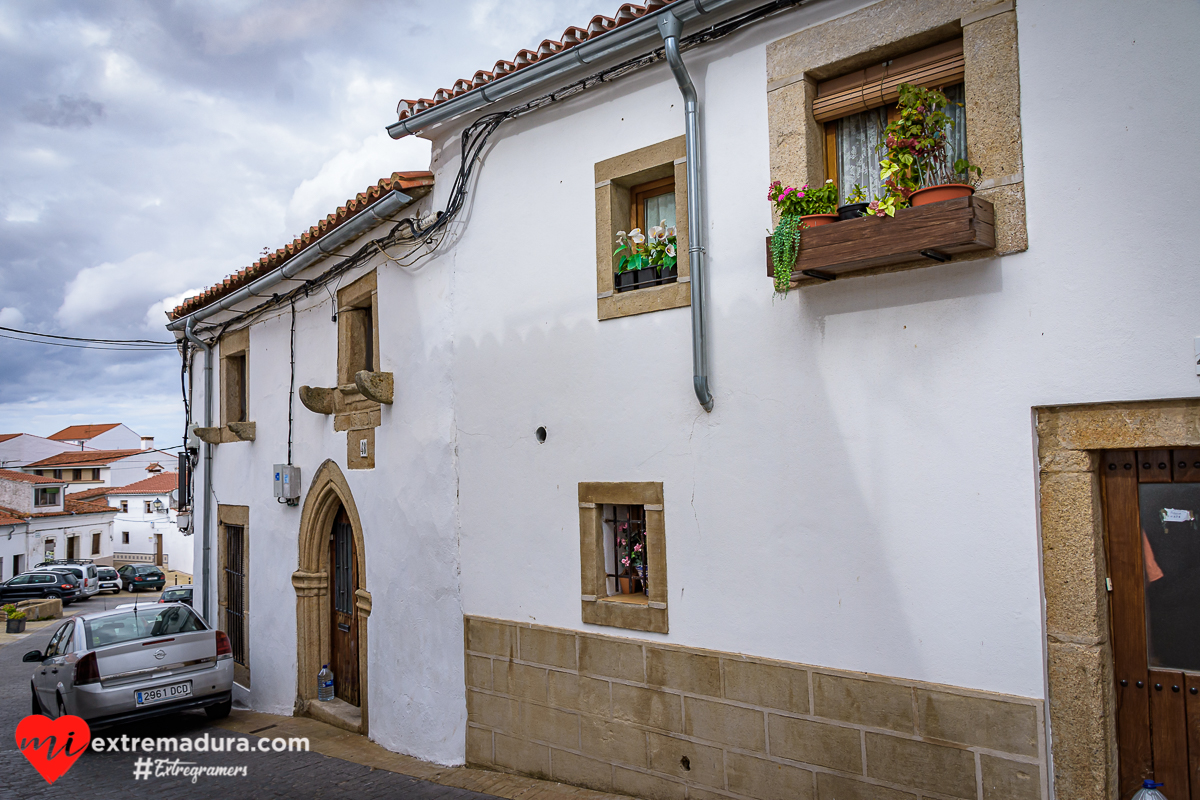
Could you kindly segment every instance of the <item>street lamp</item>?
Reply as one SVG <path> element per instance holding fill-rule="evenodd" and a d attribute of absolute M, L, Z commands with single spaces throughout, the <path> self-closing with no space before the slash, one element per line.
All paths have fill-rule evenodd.
<path fill-rule="evenodd" d="M 153 505 L 154 511 L 161 513 L 165 507 L 161 499 L 155 499 Z"/>

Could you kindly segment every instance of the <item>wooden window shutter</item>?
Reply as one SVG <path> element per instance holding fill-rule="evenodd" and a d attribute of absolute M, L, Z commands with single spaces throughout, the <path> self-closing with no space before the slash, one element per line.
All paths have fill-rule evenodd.
<path fill-rule="evenodd" d="M 814 118 L 819 122 L 826 122 L 898 101 L 900 85 L 906 83 L 928 87 L 951 85 L 963 81 L 965 69 L 962 40 L 958 39 L 898 58 L 890 62 L 819 83 L 813 106 Z"/>

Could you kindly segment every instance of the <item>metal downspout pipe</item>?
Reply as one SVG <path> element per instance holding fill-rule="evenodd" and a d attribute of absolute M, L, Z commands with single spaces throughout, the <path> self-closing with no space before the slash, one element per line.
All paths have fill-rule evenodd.
<path fill-rule="evenodd" d="M 684 101 L 685 122 L 688 229 L 694 389 L 699 402 L 706 412 L 711 412 L 714 403 L 708 382 L 708 350 L 706 332 L 705 286 L 706 282 L 705 247 L 703 213 L 703 193 L 701 183 L 701 162 L 698 119 L 699 103 L 696 91 L 679 52 L 679 40 L 682 33 L 682 21 L 670 11 L 659 16 L 658 27 L 664 43 L 666 58 L 678 84 Z"/>
<path fill-rule="evenodd" d="M 205 442 L 203 446 L 204 468 L 203 490 L 201 579 L 203 590 L 202 616 L 206 623 L 214 624 L 210 615 L 211 604 L 210 595 L 210 569 L 211 531 L 212 447 L 210 443 Z M 185 338 L 204 351 L 204 386 L 205 396 L 204 423 L 205 427 L 212 427 L 213 402 L 212 347 L 197 337 L 192 329 L 196 321 L 192 316 L 184 328 Z"/>

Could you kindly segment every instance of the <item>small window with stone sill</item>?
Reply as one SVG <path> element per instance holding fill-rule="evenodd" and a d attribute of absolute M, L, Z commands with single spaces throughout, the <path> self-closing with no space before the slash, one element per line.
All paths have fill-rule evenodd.
<path fill-rule="evenodd" d="M 668 632 L 666 546 L 663 497 L 663 484 L 659 482 L 596 483 L 579 483 L 582 622 L 586 623 L 663 633 Z"/>

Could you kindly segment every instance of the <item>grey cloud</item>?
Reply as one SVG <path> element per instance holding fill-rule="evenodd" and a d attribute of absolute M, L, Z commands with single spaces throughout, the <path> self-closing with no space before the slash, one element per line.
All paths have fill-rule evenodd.
<path fill-rule="evenodd" d="M 78 96 L 60 95 L 53 100 L 45 98 L 26 104 L 22 109 L 26 119 L 42 125 L 61 128 L 77 128 L 90 126 L 93 121 L 104 117 L 104 105 L 89 98 L 85 93 Z"/>

